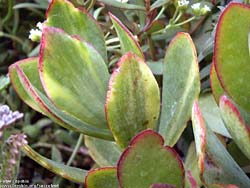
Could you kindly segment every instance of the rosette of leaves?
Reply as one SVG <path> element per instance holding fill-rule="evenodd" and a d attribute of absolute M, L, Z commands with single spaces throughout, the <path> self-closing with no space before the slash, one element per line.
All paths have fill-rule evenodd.
<path fill-rule="evenodd" d="M 108 14 L 118 36 L 122 53 L 116 67 L 110 76 L 107 64 L 108 58 L 104 37 L 100 26 L 94 18 L 83 8 L 75 8 L 70 2 L 62 0 L 53 0 L 46 13 L 47 17 L 42 32 L 40 52 L 38 57 L 22 60 L 10 66 L 9 71 L 11 82 L 21 99 L 34 109 L 49 117 L 58 124 L 68 129 L 85 135 L 85 143 L 89 150 L 90 154 L 100 168 L 88 171 L 65 165 L 46 158 L 40 155 L 27 145 L 23 145 L 23 151 L 42 166 L 67 179 L 85 184 L 87 188 L 110 187 L 133 188 L 178 187 L 196 187 L 200 185 L 223 187 L 230 183 L 247 188 L 250 184 L 249 179 L 221 145 L 213 149 L 211 144 L 220 142 L 211 132 L 212 137 L 204 140 L 206 134 L 196 102 L 193 115 L 196 151 L 187 154 L 195 159 L 189 163 L 185 162 L 185 171 L 182 160 L 172 148 L 177 142 L 186 127 L 188 121 L 191 117 L 193 104 L 198 99 L 200 88 L 199 69 L 195 47 L 191 38 L 188 33 L 178 33 L 168 46 L 164 59 L 162 91 L 160 101 L 160 89 L 154 76 L 147 64 L 139 44 L 128 29 L 113 15 Z M 215 159 L 212 171 L 209 165 L 204 165 L 205 153 L 208 149 L 209 157 Z M 218 174 L 219 178 L 215 176 L 217 166 L 219 172 L 226 172 L 227 176 L 223 177 L 223 173 Z M 220 161 L 225 154 L 226 158 L 224 163 Z M 226 132 L 217 129 L 216 132 Z M 224 164 L 230 163 L 229 168 Z M 199 174 L 194 173 L 198 168 Z"/>

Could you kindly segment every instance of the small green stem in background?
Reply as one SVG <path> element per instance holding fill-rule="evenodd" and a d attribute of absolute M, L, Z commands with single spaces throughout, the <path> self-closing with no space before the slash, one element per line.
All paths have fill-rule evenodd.
<path fill-rule="evenodd" d="M 165 10 L 167 8 L 164 6 L 163 5 L 160 11 L 157 16 L 156 16 L 154 20 L 158 20 L 161 16 Z"/>
<path fill-rule="evenodd" d="M 107 32 L 105 36 L 104 37 L 105 41 L 107 38 L 110 34 L 110 32 Z M 113 25 L 110 27 L 111 31 L 114 27 L 114 25 Z"/>
<path fill-rule="evenodd" d="M 3 37 L 9 38 L 15 41 L 16 41 L 22 45 L 25 43 L 21 40 L 21 39 L 16 36 L 6 33 L 0 31 L 0 38 Z"/>
<path fill-rule="evenodd" d="M 180 12 L 179 13 L 177 17 L 173 19 L 173 22 L 174 24 L 177 23 L 183 14 L 184 13 Z"/>
<path fill-rule="evenodd" d="M 69 159 L 66 164 L 68 166 L 70 166 L 76 156 L 79 149 L 83 140 L 84 136 L 85 135 L 81 134 L 80 135 L 78 139 L 74 149 Z M 59 178 L 58 178 L 56 183 L 59 184 L 61 183 L 62 179 L 60 176 Z"/>
<path fill-rule="evenodd" d="M 177 15 L 178 15 L 179 10 L 178 6 L 175 10 L 174 14 L 172 18 L 172 20 L 175 20 Z"/>
<path fill-rule="evenodd" d="M 81 135 L 79 137 L 76 145 L 68 161 L 68 162 L 65 164 L 69 166 L 69 164 L 70 166 L 73 161 L 80 147 L 84 137 L 83 134 L 79 134 Z"/>
<path fill-rule="evenodd" d="M 182 22 L 175 24 L 176 27 L 177 25 L 177 27 L 188 23 L 189 22 L 190 22 L 196 19 L 196 16 L 194 16 Z"/>
<path fill-rule="evenodd" d="M 3 18 L 2 22 L 1 26 L 2 24 L 2 27 L 7 23 L 12 16 L 13 12 L 13 7 L 12 9 L 14 2 L 13 0 L 8 0 L 8 11 L 5 17 Z"/>
<path fill-rule="evenodd" d="M 89 6 L 87 8 L 88 11 L 93 8 L 96 2 L 96 0 L 91 0 Z"/>

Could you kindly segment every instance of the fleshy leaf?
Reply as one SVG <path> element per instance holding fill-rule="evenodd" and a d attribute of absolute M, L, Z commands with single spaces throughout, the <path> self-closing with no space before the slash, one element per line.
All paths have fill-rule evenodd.
<path fill-rule="evenodd" d="M 191 118 L 191 111 L 194 100 L 198 98 L 199 93 L 200 89 L 199 70 L 196 52 L 195 47 L 188 33 L 178 33 L 176 37 L 172 41 L 167 49 L 165 59 L 163 71 L 163 82 L 162 105 L 159 132 L 164 136 L 166 144 L 172 146 L 176 143 L 186 126 L 187 121 Z"/>
<path fill-rule="evenodd" d="M 105 42 L 102 30 L 98 24 L 86 10 L 81 7 L 82 8 L 75 8 L 73 4 L 69 1 L 65 0 L 53 0 L 50 4 L 46 14 L 48 20 L 44 23 L 48 26 L 60 28 L 64 30 L 66 32 L 71 35 L 77 35 L 84 39 L 86 41 L 94 46 L 101 55 L 105 62 L 107 62 L 107 54 Z"/>
<path fill-rule="evenodd" d="M 31 147 L 27 145 L 23 145 L 25 146 L 22 146 L 22 151 L 29 157 L 45 168 L 54 173 L 66 179 L 79 183 L 84 183 L 85 176 L 87 175 L 87 171 L 77 168 L 64 165 L 64 164 L 54 161 L 51 160 L 42 156 L 31 148 Z"/>
<path fill-rule="evenodd" d="M 220 99 L 221 96 L 226 94 L 227 95 L 228 95 L 224 90 L 221 85 L 218 79 L 218 78 L 217 74 L 215 70 L 214 63 L 212 63 L 210 74 L 210 81 L 212 92 L 217 104 L 219 105 Z M 242 116 L 247 124 L 250 124 L 250 113 L 245 111 L 244 109 L 235 103 L 234 104 L 240 112 Z"/>
<path fill-rule="evenodd" d="M 196 143 L 192 142 L 189 147 L 185 160 L 185 165 L 186 179 L 185 188 L 198 188 L 202 186 L 202 183 L 200 179 L 200 175 L 197 160 L 198 162 L 198 158 L 196 150 L 195 144 Z"/>
<path fill-rule="evenodd" d="M 149 187 L 150 188 L 176 188 L 176 186 L 168 184 L 163 184 L 157 183 L 159 184 L 154 184 Z"/>
<path fill-rule="evenodd" d="M 187 175 L 186 173 L 188 184 L 189 182 L 189 187 L 192 188 L 199 188 L 198 183 L 197 183 L 195 178 L 193 176 L 191 172 L 192 171 L 187 171 Z"/>
<path fill-rule="evenodd" d="M 100 167 L 111 166 L 116 166 L 116 165 L 121 154 L 121 152 L 119 148 L 115 142 L 108 141 L 101 139 L 96 138 L 88 136 L 85 136 L 85 144 L 88 149 L 90 155 L 94 160 Z"/>
<path fill-rule="evenodd" d="M 214 134 L 208 126 L 206 126 L 197 102 L 195 102 L 193 107 L 192 116 L 193 127 L 194 131 L 197 154 L 199 158 L 199 167 L 201 175 L 203 181 L 206 185 L 215 184 L 234 184 L 240 187 L 245 188 L 250 187 L 250 180 L 238 165 L 227 151 L 223 145 Z"/>
<path fill-rule="evenodd" d="M 232 136 L 232 138 L 245 155 L 250 159 L 250 133 L 248 128 L 240 113 L 231 101 L 225 96 L 225 95 L 221 97 L 220 102 L 220 109 L 226 126 L 228 130 Z"/>
<path fill-rule="evenodd" d="M 213 95 L 217 104 L 219 104 L 220 98 L 224 93 L 224 90 L 221 85 L 219 80 L 215 69 L 214 62 L 212 62 L 210 73 L 210 83 Z"/>
<path fill-rule="evenodd" d="M 92 136 L 110 140 L 113 140 L 113 137 L 111 133 L 108 129 L 102 129 L 90 126 L 79 120 L 61 111 L 56 107 L 51 102 L 45 95 L 44 92 L 36 88 L 41 86 L 41 83 L 35 78 L 39 78 L 38 75 L 37 64 L 38 64 L 37 60 L 33 61 L 33 59 L 28 59 L 23 61 L 15 63 L 10 67 L 9 71 L 12 82 L 16 90 L 19 95 L 26 103 L 32 107 L 34 107 L 30 105 L 34 104 L 40 112 L 46 115 L 54 121 L 64 127 L 71 130 L 75 131 Z M 26 72 L 29 77 L 26 76 L 25 72 Z M 29 79 L 33 79 L 32 83 Z"/>
<path fill-rule="evenodd" d="M 100 128 L 107 128 L 104 110 L 104 105 L 108 83 L 109 75 L 106 65 L 99 54 L 91 45 L 86 42 L 70 36 L 61 30 L 59 29 L 49 27 L 45 27 L 43 31 L 39 62 L 39 72 L 42 83 L 47 94 L 56 106 L 61 110 L 79 119 L 87 124 Z"/>
<path fill-rule="evenodd" d="M 222 119 L 220 112 L 220 110 L 215 101 L 214 98 L 211 93 L 205 93 L 199 96 L 199 105 L 205 121 L 207 122 L 207 124 L 213 131 L 229 138 L 231 138 L 231 136 L 225 126 Z"/>
<path fill-rule="evenodd" d="M 85 184 L 86 188 L 118 188 L 119 185 L 117 177 L 117 171 L 116 167 L 107 167 L 103 168 L 100 168 L 89 171 L 87 177 L 86 175 Z"/>
<path fill-rule="evenodd" d="M 145 11 L 145 7 L 143 6 L 132 4 L 123 3 L 118 1 L 112 0 L 99 0 L 99 1 L 111 6 L 112 6 L 122 9 L 136 10 Z"/>
<path fill-rule="evenodd" d="M 229 185 L 217 184 L 216 184 L 209 185 L 209 188 L 240 188 L 238 186 L 230 184 Z"/>
<path fill-rule="evenodd" d="M 132 138 L 139 132 L 148 128 L 156 129 L 159 114 L 160 106 L 160 98 L 159 89 L 156 81 L 152 73 L 144 61 L 131 52 L 129 52 L 123 56 L 118 63 L 118 67 L 113 73 L 110 80 L 109 85 L 109 89 L 107 94 L 106 105 L 106 113 L 108 124 L 112 132 L 117 143 L 121 148 L 125 148 L 129 143 Z"/>
<path fill-rule="evenodd" d="M 138 43 L 135 39 L 133 35 L 120 21 L 120 20 L 110 13 L 111 14 L 109 14 L 116 31 L 120 41 L 121 47 L 121 48 L 123 55 L 128 52 L 132 52 L 134 53 L 138 56 L 144 59 L 144 56 L 139 44 Z"/>
<path fill-rule="evenodd" d="M 218 22 L 217 27 L 215 40 L 214 53 L 214 58 L 215 68 L 220 82 L 222 86 L 228 95 L 239 105 L 246 111 L 249 113 L 250 111 L 250 84 L 249 86 L 250 79 L 250 65 L 249 67 L 250 58 L 248 48 L 248 37 L 250 18 L 250 7 L 241 3 L 230 3 L 225 9 L 221 15 Z"/>
<path fill-rule="evenodd" d="M 19 61 L 9 67 L 9 74 L 11 83 L 19 96 L 25 103 L 37 111 L 41 112 L 39 113 L 44 113 L 43 111 L 37 102 L 30 97 L 29 96 L 25 90 L 27 89 L 25 87 L 24 89 L 21 82 L 20 82 L 16 68 L 16 65 L 18 65 L 23 71 L 31 80 L 34 85 L 41 90 L 43 90 L 41 85 L 38 71 L 37 66 L 38 68 L 38 58 L 34 57 L 36 58 L 30 58 Z"/>
<path fill-rule="evenodd" d="M 180 188 L 184 186 L 184 168 L 181 160 L 176 152 L 171 148 L 167 146 L 163 146 L 164 142 L 163 138 L 158 133 L 150 130 L 143 131 L 133 138 L 126 150 L 123 153 L 118 163 L 118 176 L 120 187 L 125 188 L 149 188 L 153 184 L 159 183 L 164 184 L 170 184 Z"/>
<path fill-rule="evenodd" d="M 198 103 L 199 102 L 195 101 L 193 106 L 192 113 L 193 130 L 195 139 L 196 151 L 196 152 L 198 156 L 198 166 L 201 174 L 205 173 L 204 172 L 206 149 L 206 130 L 205 123 L 198 105 Z"/>

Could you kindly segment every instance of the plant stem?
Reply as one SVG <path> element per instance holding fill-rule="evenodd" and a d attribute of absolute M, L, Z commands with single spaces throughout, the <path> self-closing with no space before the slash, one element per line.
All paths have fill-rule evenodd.
<path fill-rule="evenodd" d="M 70 166 L 73 161 L 80 147 L 83 140 L 83 136 L 84 138 L 83 134 L 80 134 L 79 138 L 78 139 L 77 143 L 69 159 L 66 164 L 67 165 L 69 166 L 69 164 Z"/>
<path fill-rule="evenodd" d="M 9 38 L 15 41 L 16 41 L 22 45 L 25 43 L 19 38 L 13 35 L 6 33 L 0 31 L 0 37 L 4 37 Z"/>
<path fill-rule="evenodd" d="M 8 0 L 8 11 L 6 15 L 3 19 L 2 22 L 2 26 L 4 26 L 6 22 L 8 22 L 11 17 L 13 13 L 13 9 L 12 8 L 14 3 L 13 0 Z"/>
<path fill-rule="evenodd" d="M 177 24 L 174 25 L 176 26 L 180 26 L 192 21 L 196 19 L 196 16 L 194 16 L 184 21 Z"/>
<path fill-rule="evenodd" d="M 177 22 L 181 17 L 183 14 L 182 12 L 179 12 L 178 16 L 175 18 L 173 22 L 174 24 L 177 23 Z"/>
<path fill-rule="evenodd" d="M 165 6 L 162 6 L 161 10 L 160 11 L 154 20 L 158 20 L 165 10 Z"/>

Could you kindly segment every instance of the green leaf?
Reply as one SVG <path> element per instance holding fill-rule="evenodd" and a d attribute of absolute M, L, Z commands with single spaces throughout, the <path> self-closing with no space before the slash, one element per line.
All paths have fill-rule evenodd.
<path fill-rule="evenodd" d="M 45 168 L 54 173 L 60 176 L 71 181 L 79 183 L 84 183 L 84 179 L 87 174 L 87 171 L 77 168 L 64 165 L 64 164 L 54 161 L 51 160 L 42 156 L 31 148 L 31 147 L 27 145 L 23 145 L 25 146 L 22 146 L 22 151 L 29 157 Z"/>
<path fill-rule="evenodd" d="M 124 3 L 113 0 L 97 0 L 99 1 L 111 6 L 112 6 L 122 9 L 136 10 L 145 11 L 145 7 L 143 6 L 131 4 Z"/>
<path fill-rule="evenodd" d="M 190 36 L 186 33 L 178 33 L 176 37 L 172 41 L 167 49 L 165 59 L 163 71 L 163 81 L 162 104 L 161 116 L 160 121 L 159 132 L 164 136 L 166 144 L 172 146 L 176 143 L 186 126 L 187 121 L 191 118 L 191 111 L 194 100 L 198 98 L 199 93 L 200 89 L 199 72 L 195 47 Z"/>
<path fill-rule="evenodd" d="M 206 130 L 205 123 L 198 105 L 198 103 L 199 102 L 195 101 L 193 106 L 192 113 L 192 122 L 194 137 L 195 138 L 196 152 L 198 156 L 198 167 L 200 171 L 201 175 L 203 175 L 205 166 L 204 164 L 206 153 L 206 140 L 207 142 L 206 134 Z"/>
<path fill-rule="evenodd" d="M 250 161 L 242 152 L 233 140 L 232 142 L 231 142 L 227 145 L 227 149 L 230 154 L 234 159 L 240 167 L 244 167 L 250 165 Z"/>
<path fill-rule="evenodd" d="M 163 73 L 163 65 L 162 61 L 155 61 L 157 62 L 153 61 L 148 61 L 146 62 L 147 64 L 150 68 L 154 75 L 162 75 Z"/>
<path fill-rule="evenodd" d="M 100 168 L 89 171 L 87 176 L 86 177 L 85 184 L 86 188 L 117 188 L 119 187 L 119 183 L 117 177 L 117 171 L 116 167 L 106 167 L 104 168 Z"/>
<path fill-rule="evenodd" d="M 10 79 L 9 76 L 5 75 L 7 76 L 0 76 L 0 91 L 1 91 L 7 87 L 10 83 Z"/>
<path fill-rule="evenodd" d="M 104 105 L 108 83 L 109 75 L 107 67 L 99 54 L 91 45 L 86 42 L 70 36 L 59 29 L 49 27 L 45 27 L 43 30 L 42 43 L 40 52 L 39 67 L 40 76 L 45 90 L 48 96 L 59 109 L 75 117 L 89 125 L 101 128 L 108 128 L 107 125 L 104 112 Z"/>
<path fill-rule="evenodd" d="M 230 3 L 225 9 L 221 15 L 218 22 L 217 27 L 215 41 L 214 52 L 214 56 L 215 68 L 219 79 L 221 84 L 224 89 L 233 100 L 246 111 L 249 113 L 250 111 L 250 84 L 249 86 L 250 78 L 250 67 L 249 65 L 250 59 L 248 47 L 248 36 L 250 20 L 250 7 L 241 3 Z"/>
<path fill-rule="evenodd" d="M 11 66 L 9 71 L 12 82 L 17 92 L 26 103 L 30 102 L 31 104 L 35 104 L 38 109 L 42 113 L 43 113 L 60 125 L 68 129 L 89 135 L 94 136 L 105 139 L 112 140 L 114 139 L 111 133 L 107 128 L 103 129 L 97 128 L 90 126 L 79 120 L 61 111 L 56 107 L 52 103 L 45 95 L 44 93 L 38 90 L 35 86 L 40 87 L 41 83 L 36 80 L 37 64 L 37 62 L 32 59 L 26 59 Z M 29 78 L 25 75 L 24 71 L 29 75 Z M 32 78 L 32 83 L 28 80 Z M 36 86 L 32 85 L 33 82 Z M 28 66 L 25 66 L 27 62 Z M 36 69 L 32 68 L 36 67 Z M 24 68 L 23 72 L 22 68 Z"/>
<path fill-rule="evenodd" d="M 121 154 L 121 151 L 115 142 L 108 141 L 101 139 L 96 138 L 88 136 L 85 136 L 85 144 L 88 149 L 90 155 L 94 160 L 100 167 L 111 166 L 116 166 L 116 165 Z"/>
<path fill-rule="evenodd" d="M 216 184 L 209 185 L 209 188 L 240 188 L 238 186 L 230 184 L 228 185 L 217 184 Z"/>
<path fill-rule="evenodd" d="M 34 57 L 36 58 L 30 58 L 19 61 L 9 67 L 9 74 L 11 83 L 19 96 L 25 103 L 37 111 L 46 114 L 39 104 L 34 99 L 29 96 L 27 92 L 25 87 L 23 87 L 18 75 L 17 71 L 16 66 L 19 66 L 26 75 L 28 76 L 34 86 L 35 85 L 41 91 L 43 91 L 39 76 L 38 69 L 37 70 L 38 62 L 38 58 Z"/>
<path fill-rule="evenodd" d="M 234 184 L 240 186 L 238 187 L 246 188 L 250 187 L 250 180 L 238 165 L 227 151 L 223 145 L 211 130 L 208 126 L 206 126 L 197 102 L 195 102 L 193 108 L 192 115 L 193 129 L 195 137 L 196 148 L 197 154 L 199 158 L 199 167 L 202 179 L 206 185 L 214 184 L 218 183 L 219 184 Z"/>
<path fill-rule="evenodd" d="M 186 174 L 185 178 L 186 178 L 185 188 L 198 188 L 202 186 L 202 183 L 200 179 L 200 175 L 197 160 L 198 162 L 198 157 L 196 151 L 195 144 L 196 143 L 192 142 L 189 147 L 187 153 L 185 160 L 185 170 Z"/>
<path fill-rule="evenodd" d="M 134 137 L 127 148 L 123 153 L 118 163 L 117 171 L 120 187 L 125 188 L 148 188 L 153 184 L 159 183 L 164 184 L 169 184 L 174 185 L 179 188 L 184 187 L 184 168 L 181 160 L 176 152 L 171 148 L 167 146 L 163 146 L 164 142 L 163 138 L 157 133 L 152 130 L 148 129 L 140 133 Z"/>
<path fill-rule="evenodd" d="M 136 54 L 138 56 L 144 59 L 144 56 L 142 51 L 140 48 L 140 46 L 133 36 L 133 35 L 120 21 L 120 20 L 110 13 L 111 14 L 109 14 L 116 31 L 120 41 L 121 47 L 121 48 L 123 55 L 128 52 L 132 52 Z"/>
<path fill-rule="evenodd" d="M 106 114 L 108 123 L 111 130 L 117 143 L 121 148 L 125 148 L 129 143 L 132 137 L 134 137 L 139 132 L 148 128 L 156 129 L 159 114 L 160 106 L 160 98 L 159 89 L 156 81 L 152 73 L 144 61 L 131 52 L 129 52 L 123 56 L 120 60 L 118 64 L 118 68 L 114 71 L 111 77 L 109 84 L 109 88 L 106 101 Z"/>
<path fill-rule="evenodd" d="M 215 99 L 217 104 L 219 105 L 220 97 L 225 94 L 228 95 L 228 94 L 222 87 L 220 83 L 215 69 L 214 62 L 213 62 L 211 67 L 210 74 L 210 83 L 213 95 Z M 234 104 L 240 112 L 242 116 L 248 125 L 249 123 L 250 125 L 250 113 L 245 111 L 242 107 L 234 103 Z"/>
<path fill-rule="evenodd" d="M 205 121 L 210 127 L 213 131 L 229 138 L 231 138 L 231 136 L 228 131 L 223 122 L 220 112 L 220 110 L 215 101 L 214 98 L 211 93 L 205 93 L 199 96 L 199 105 Z"/>
<path fill-rule="evenodd" d="M 152 10 L 156 8 L 158 8 L 165 5 L 166 4 L 170 2 L 170 0 L 156 0 L 151 6 L 150 10 Z"/>
<path fill-rule="evenodd" d="M 148 34 L 151 34 L 160 30 L 164 29 L 165 25 L 164 22 L 163 22 L 159 20 L 155 20 L 146 28 L 145 32 Z"/>
<path fill-rule="evenodd" d="M 47 18 L 46 25 L 63 29 L 66 32 L 71 35 L 77 35 L 81 37 L 86 41 L 94 46 L 101 55 L 106 63 L 107 61 L 107 55 L 105 42 L 102 30 L 94 18 L 83 8 L 75 8 L 73 4 L 69 1 L 63 0 L 53 0 L 50 5 L 48 9 L 46 14 Z"/>
<path fill-rule="evenodd" d="M 152 188 L 176 188 L 176 186 L 168 184 L 163 184 L 157 183 L 159 184 L 153 184 L 149 187 Z"/>
<path fill-rule="evenodd" d="M 213 95 L 217 104 L 219 104 L 220 97 L 224 94 L 224 90 L 221 85 L 216 72 L 214 62 L 212 62 L 210 73 L 210 83 Z"/>
<path fill-rule="evenodd" d="M 58 148 L 54 145 L 52 145 L 51 155 L 51 159 L 54 161 L 58 162 L 62 162 L 63 160 L 62 159 L 62 155 Z"/>
<path fill-rule="evenodd" d="M 240 114 L 240 113 L 231 101 L 230 101 L 225 95 L 221 97 L 220 102 L 220 109 L 226 126 L 228 130 L 232 136 L 232 138 L 244 154 L 250 159 L 250 146 L 249 148 L 250 142 L 250 133 L 248 128 L 244 120 Z"/>

